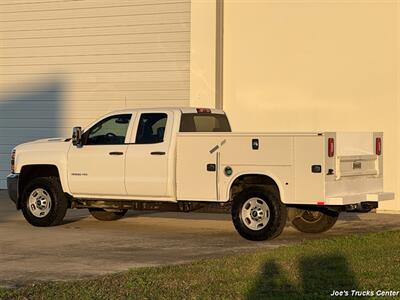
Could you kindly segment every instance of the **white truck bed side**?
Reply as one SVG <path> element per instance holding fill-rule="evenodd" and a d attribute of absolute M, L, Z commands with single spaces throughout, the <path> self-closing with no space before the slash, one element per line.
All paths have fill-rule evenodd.
<path fill-rule="evenodd" d="M 394 196 L 390 193 L 383 194 L 382 155 L 377 156 L 374 151 L 374 141 L 376 137 L 383 138 L 381 133 L 252 133 L 179 133 L 177 137 L 177 200 L 213 201 L 217 200 L 223 202 L 230 200 L 230 188 L 234 180 L 244 174 L 253 174 L 266 175 L 275 181 L 280 191 L 282 202 L 286 204 L 334 205 L 342 205 L 367 201 L 375 201 L 388 199 Z M 328 157 L 327 144 L 328 138 L 333 138 L 335 142 L 335 153 L 333 157 Z M 207 164 L 216 164 L 215 172 L 207 169 Z M 321 172 L 312 172 L 312 166 L 321 166 Z M 232 175 L 226 175 L 224 170 L 229 166 L 232 170 Z M 253 141 L 258 143 L 258 149 L 253 149 Z M 358 169 L 361 161 L 360 169 L 353 170 L 353 162 Z"/>

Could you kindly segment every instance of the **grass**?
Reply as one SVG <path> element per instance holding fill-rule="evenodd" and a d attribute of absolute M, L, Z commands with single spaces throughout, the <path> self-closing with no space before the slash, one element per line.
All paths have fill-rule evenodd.
<path fill-rule="evenodd" d="M 136 269 L 121 273 L 101 277 L 97 279 L 66 282 L 46 282 L 16 289 L 0 289 L 0 299 L 327 299 L 333 290 L 393 290 L 400 291 L 400 230 L 373 234 L 343 236 L 331 239 L 310 241 L 297 245 L 253 253 L 199 261 L 190 264 Z"/>

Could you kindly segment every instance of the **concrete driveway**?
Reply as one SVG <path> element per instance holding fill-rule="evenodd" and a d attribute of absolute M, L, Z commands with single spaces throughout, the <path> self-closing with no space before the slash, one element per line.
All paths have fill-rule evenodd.
<path fill-rule="evenodd" d="M 287 226 L 282 235 L 273 241 L 261 242 L 253 242 L 243 239 L 236 233 L 230 220 L 230 215 L 197 213 L 177 213 L 131 212 L 123 219 L 112 222 L 101 222 L 90 216 L 86 210 L 70 210 L 63 225 L 49 228 L 34 228 L 25 221 L 20 211 L 16 211 L 14 205 L 8 198 L 5 191 L 0 191 L 0 286 L 18 286 L 41 280 L 66 280 L 87 278 L 112 272 L 124 271 L 135 267 L 182 263 L 200 259 L 277 247 L 297 243 L 309 239 L 322 238 L 349 233 L 361 233 L 387 230 L 400 229 L 400 219 L 399 215 L 367 214 L 344 214 L 332 230 L 324 234 L 313 235 L 300 233 Z"/>

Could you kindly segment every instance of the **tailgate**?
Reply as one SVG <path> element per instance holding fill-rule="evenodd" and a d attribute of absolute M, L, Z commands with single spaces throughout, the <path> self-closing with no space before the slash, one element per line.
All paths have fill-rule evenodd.
<path fill-rule="evenodd" d="M 326 161 L 326 185 L 325 189 L 326 199 L 326 204 L 335 205 L 342 205 L 362 202 L 365 201 L 375 201 L 388 200 L 392 198 L 393 193 L 383 193 L 383 133 L 379 132 L 351 132 L 341 133 L 339 132 L 327 134 L 326 139 L 327 150 Z M 334 149 L 333 154 L 328 152 L 331 145 L 333 138 Z"/>
<path fill-rule="evenodd" d="M 337 180 L 344 179 L 346 177 L 366 177 L 370 176 L 379 177 L 380 173 L 379 159 L 377 155 L 347 155 L 342 156 L 337 156 L 335 162 L 336 168 L 335 179 Z"/>

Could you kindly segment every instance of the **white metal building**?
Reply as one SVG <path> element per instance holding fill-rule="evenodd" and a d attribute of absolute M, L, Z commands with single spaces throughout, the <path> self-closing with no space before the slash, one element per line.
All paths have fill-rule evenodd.
<path fill-rule="evenodd" d="M 42 137 L 69 136 L 73 126 L 80 125 L 84 126 L 95 118 L 112 110 L 126 106 L 164 106 L 189 104 L 190 13 L 190 0 L 122 0 L 116 1 L 94 0 L 3 0 L 0 3 L 0 188 L 5 188 L 5 177 L 9 171 L 10 150 L 17 144 Z"/>

